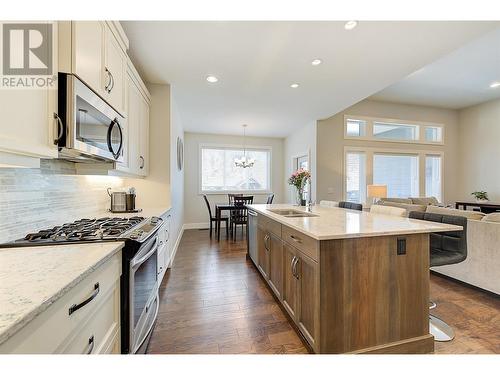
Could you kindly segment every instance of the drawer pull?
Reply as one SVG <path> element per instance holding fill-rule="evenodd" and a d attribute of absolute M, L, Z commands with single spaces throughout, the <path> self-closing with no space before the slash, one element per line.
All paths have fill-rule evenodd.
<path fill-rule="evenodd" d="M 99 283 L 96 283 L 94 286 L 94 290 L 90 296 L 85 300 L 78 304 L 73 304 L 69 309 L 69 315 L 73 314 L 75 312 L 93 300 L 98 294 L 100 289 L 99 288 Z"/>
<path fill-rule="evenodd" d="M 94 335 L 93 335 L 89 338 L 88 343 L 88 350 L 86 352 L 87 356 L 88 355 L 92 353 L 94 348 L 94 344 L 95 340 L 94 339 Z"/>
<path fill-rule="evenodd" d="M 293 235 L 290 235 L 290 238 L 294 241 L 298 243 L 302 243 L 302 240 L 299 238 Z"/>

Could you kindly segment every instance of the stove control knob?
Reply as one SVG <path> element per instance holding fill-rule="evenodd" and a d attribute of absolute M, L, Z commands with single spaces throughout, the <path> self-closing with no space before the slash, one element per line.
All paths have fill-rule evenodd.
<path fill-rule="evenodd" d="M 157 217 L 151 217 L 150 221 L 152 225 L 153 224 L 157 224 L 158 223 L 160 219 Z"/>

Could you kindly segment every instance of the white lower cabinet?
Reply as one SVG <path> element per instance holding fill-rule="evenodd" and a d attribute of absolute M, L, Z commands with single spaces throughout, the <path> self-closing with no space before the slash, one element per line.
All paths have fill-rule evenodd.
<path fill-rule="evenodd" d="M 171 265 L 171 249 L 172 247 L 170 241 L 170 225 L 171 215 L 169 211 L 162 216 L 164 223 L 160 229 L 159 236 L 159 241 L 160 241 L 158 253 L 158 281 L 160 284 L 167 270 Z"/>
<path fill-rule="evenodd" d="M 39 354 L 59 353 L 84 354 L 120 353 L 121 349 L 120 336 L 120 287 L 121 265 L 121 250 L 90 274 L 82 281 L 70 290 L 46 310 L 35 318 L 0 346 L 0 353 Z M 82 306 L 77 307 L 85 301 L 89 301 Z"/>

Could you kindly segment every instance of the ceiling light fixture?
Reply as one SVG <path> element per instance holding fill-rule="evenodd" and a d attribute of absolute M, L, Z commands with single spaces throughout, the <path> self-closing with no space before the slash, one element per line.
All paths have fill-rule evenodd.
<path fill-rule="evenodd" d="M 218 82 L 218 78 L 212 75 L 210 75 L 206 77 L 206 80 L 210 83 L 214 83 Z"/>
<path fill-rule="evenodd" d="M 322 60 L 320 59 L 315 59 L 310 63 L 314 66 L 317 66 L 321 64 L 322 62 Z"/>
<path fill-rule="evenodd" d="M 299 84 L 298 83 L 294 83 L 289 86 L 292 88 L 298 88 L 299 86 Z"/>
<path fill-rule="evenodd" d="M 242 125 L 243 129 L 243 144 L 244 154 L 241 158 L 237 158 L 234 160 L 234 164 L 236 167 L 247 168 L 253 167 L 256 161 L 252 158 L 248 158 L 246 154 L 246 130 L 245 132 L 247 125 L 245 124 Z"/>
<path fill-rule="evenodd" d="M 490 84 L 490 88 L 495 88 L 500 87 L 500 82 L 494 82 Z"/>
<path fill-rule="evenodd" d="M 351 30 L 355 28 L 357 26 L 358 22 L 353 20 L 346 22 L 344 26 L 345 29 L 347 30 Z"/>

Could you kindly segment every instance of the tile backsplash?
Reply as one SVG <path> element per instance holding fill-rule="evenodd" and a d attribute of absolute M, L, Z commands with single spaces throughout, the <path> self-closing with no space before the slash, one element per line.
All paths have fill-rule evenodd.
<path fill-rule="evenodd" d="M 71 162 L 57 161 L 42 161 L 40 169 L 8 168 L 0 168 L 0 243 L 6 242 L 24 237 L 28 233 L 83 218 L 90 218 L 100 216 L 104 216 L 109 205 L 109 198 L 106 192 L 107 187 L 115 188 L 123 185 L 123 181 L 120 177 L 104 176 L 88 176 L 76 175 L 74 166 Z"/>

